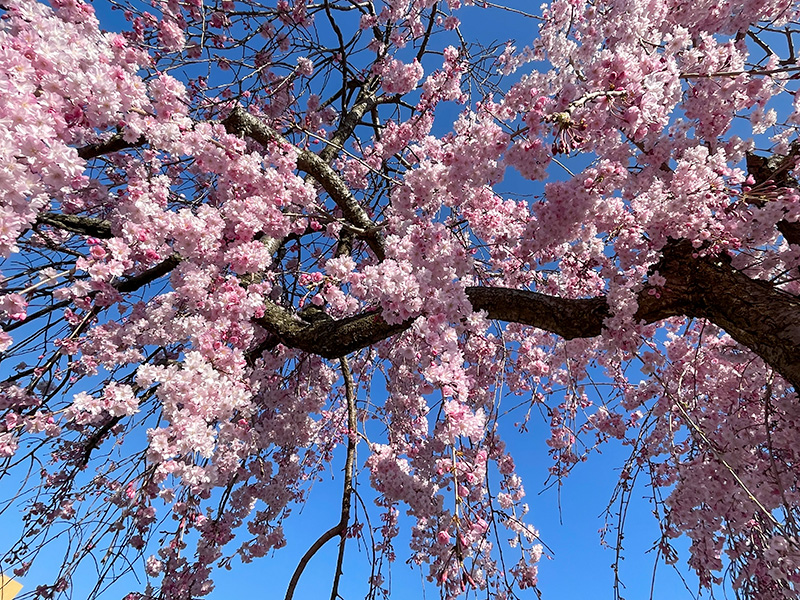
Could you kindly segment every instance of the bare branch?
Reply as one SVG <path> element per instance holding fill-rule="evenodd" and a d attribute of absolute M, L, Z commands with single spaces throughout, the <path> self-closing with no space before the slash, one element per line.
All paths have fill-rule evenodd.
<path fill-rule="evenodd" d="M 177 254 L 172 254 L 161 262 L 140 274 L 118 282 L 113 285 L 121 293 L 131 292 L 136 290 L 167 274 L 180 263 L 181 257 Z"/>
<path fill-rule="evenodd" d="M 339 522 L 320 536 L 306 552 L 300 560 L 292 576 L 284 600 L 292 600 L 297 585 L 301 576 L 307 565 L 316 553 L 329 541 L 337 536 L 341 537 L 335 575 L 332 589 L 331 600 L 335 600 L 338 595 L 338 586 L 342 568 L 342 564 L 353 491 L 352 483 L 355 461 L 356 435 L 356 413 L 354 385 L 349 365 L 346 357 L 341 357 L 340 363 L 345 383 L 345 399 L 347 404 L 348 424 L 348 439 L 345 466 L 344 485 Z"/>
<path fill-rule="evenodd" d="M 353 481 L 357 435 L 356 429 L 357 425 L 356 396 L 352 372 L 346 357 L 341 357 L 340 363 L 345 385 L 345 398 L 347 406 L 348 428 L 347 449 L 344 473 L 344 484 L 339 525 L 341 526 L 340 539 L 334 579 L 331 594 L 331 600 L 337 600 L 340 577 L 343 573 L 343 566 L 344 554 L 347 537 L 347 528 L 351 507 L 352 495 L 354 490 Z"/>
<path fill-rule="evenodd" d="M 120 151 L 124 149 L 141 146 L 145 144 L 145 139 L 142 137 L 133 142 L 129 142 L 124 139 L 123 134 L 119 133 L 105 141 L 87 145 L 77 149 L 78 155 L 85 160 L 89 160 L 107 154 Z"/>
<path fill-rule="evenodd" d="M 75 233 L 89 236 L 101 239 L 107 239 L 112 237 L 111 226 L 110 222 L 106 220 L 85 216 L 62 214 L 48 212 L 37 215 L 37 221 L 38 223 Z"/>

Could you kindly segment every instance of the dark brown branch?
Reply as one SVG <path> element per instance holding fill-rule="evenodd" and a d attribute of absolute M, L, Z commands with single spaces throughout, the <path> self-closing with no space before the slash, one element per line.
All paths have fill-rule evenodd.
<path fill-rule="evenodd" d="M 761 207 L 767 201 L 759 197 L 759 192 L 766 192 L 789 188 L 798 188 L 798 181 L 790 174 L 796 165 L 800 151 L 800 144 L 796 141 L 792 144 L 788 155 L 775 155 L 768 157 L 760 156 L 753 153 L 746 153 L 746 162 L 748 173 L 754 180 L 754 185 L 751 192 L 746 195 L 750 203 Z M 782 220 L 777 223 L 777 228 L 789 244 L 800 245 L 800 223 Z"/>
<path fill-rule="evenodd" d="M 101 219 L 85 216 L 63 214 L 47 212 L 37 215 L 37 223 L 57 228 L 62 230 L 93 237 L 100 239 L 107 239 L 112 237 L 111 225 L 109 221 Z"/>
<path fill-rule="evenodd" d="M 135 291 L 146 285 L 167 274 L 180 263 L 181 257 L 177 254 L 172 254 L 160 263 L 139 274 L 118 282 L 113 285 L 119 292 L 124 293 Z"/>
<path fill-rule="evenodd" d="M 376 343 L 403 331 L 410 327 L 413 318 L 397 324 L 389 324 L 382 318 L 380 310 L 373 310 L 340 320 L 321 320 L 313 323 L 301 320 L 297 315 L 268 300 L 265 305 L 265 314 L 256 322 L 286 346 L 296 348 L 328 358 L 335 359 Z"/>
<path fill-rule="evenodd" d="M 356 396 L 355 387 L 350 367 L 346 357 L 341 357 L 340 363 L 345 385 L 345 399 L 347 407 L 348 427 L 347 449 L 345 463 L 344 486 L 343 490 L 339 525 L 341 530 L 335 574 L 331 594 L 331 600 L 337 600 L 340 579 L 343 572 L 343 562 L 347 536 L 347 532 L 354 488 L 353 481 L 357 435 L 356 431 L 357 425 Z"/>
<path fill-rule="evenodd" d="M 436 17 L 438 13 L 438 1 L 432 6 L 425 35 L 423 36 L 421 46 L 417 53 L 416 58 L 421 63 L 427 49 L 427 45 L 431 38 L 433 26 L 436 21 Z"/>
<path fill-rule="evenodd" d="M 800 246 L 800 222 L 791 222 L 784 220 L 782 220 L 777 223 L 777 228 L 789 244 Z"/>
<path fill-rule="evenodd" d="M 306 566 L 311 559 L 326 543 L 340 534 L 340 528 L 338 523 L 321 535 L 307 551 L 300 560 L 292 576 L 285 596 L 285 600 L 292 600 L 296 587 L 303 572 Z"/>
<path fill-rule="evenodd" d="M 610 315 L 605 297 L 586 299 L 566 299 L 529 291 L 504 288 L 480 287 L 469 287 L 465 290 L 475 311 L 485 310 L 490 319 L 529 325 L 555 334 L 567 339 L 597 336 L 601 334 L 604 319 Z"/>
<path fill-rule="evenodd" d="M 686 275 L 691 276 L 684 291 L 686 309 L 682 314 L 704 318 L 725 330 L 732 338 L 758 355 L 800 391 L 800 300 L 765 281 L 752 279 L 732 267 L 727 257 L 708 257 L 703 259 L 685 260 L 675 269 L 676 276 L 670 279 L 678 285 L 679 277 Z"/>
<path fill-rule="evenodd" d="M 72 303 L 72 300 L 63 300 L 56 303 L 52 304 L 26 316 L 25 320 L 5 324 L 2 329 L 6 332 L 10 332 L 33 322 L 37 319 L 50 313 L 68 306 Z"/>
<path fill-rule="evenodd" d="M 369 77 L 363 84 L 360 89 L 354 105 L 350 109 L 342 120 L 337 129 L 328 141 L 319 155 L 314 155 L 327 164 L 337 156 L 343 146 L 353 133 L 356 127 L 362 119 L 377 103 L 375 93 L 377 82 L 376 77 Z"/>
<path fill-rule="evenodd" d="M 123 417 L 118 416 L 111 417 L 101 426 L 92 433 L 83 443 L 83 451 L 80 457 L 77 461 L 77 466 L 79 470 L 83 470 L 88 464 L 94 450 L 97 449 L 109 433 L 116 425 L 120 423 Z"/>
<path fill-rule="evenodd" d="M 671 242 L 663 251 L 662 259 L 654 267 L 667 281 L 663 288 L 645 287 L 638 295 L 637 321 L 652 323 L 674 316 L 705 318 L 723 329 L 734 339 L 754 352 L 799 390 L 800 382 L 800 301 L 767 282 L 753 279 L 733 268 L 726 257 L 698 257 L 689 242 Z M 553 333 L 567 339 L 599 336 L 610 313 L 606 298 L 576 299 L 560 298 L 529 291 L 486 287 L 467 287 L 466 292 L 474 311 L 485 310 L 489 318 L 528 325 Z M 378 309 L 339 320 L 304 321 L 272 302 L 258 323 L 285 345 L 333 359 L 376 343 L 411 327 L 413 319 L 393 324 L 387 323 Z"/>
<path fill-rule="evenodd" d="M 141 146 L 145 144 L 145 140 L 142 136 L 137 140 L 133 142 L 129 142 L 124 139 L 123 134 L 120 133 L 103 142 L 94 143 L 77 149 L 78 155 L 85 160 L 89 160 L 107 154 L 120 151 L 124 149 Z"/>
<path fill-rule="evenodd" d="M 114 288 L 121 293 L 129 293 L 137 290 L 165 275 L 177 266 L 181 259 L 179 255 L 173 254 L 162 262 L 147 270 L 139 274 L 126 279 L 120 280 L 113 284 Z M 4 331 L 10 332 L 17 328 L 35 321 L 35 320 L 59 309 L 67 307 L 71 304 L 72 300 L 64 300 L 45 307 L 36 312 L 31 314 L 23 321 L 17 321 L 4 326 Z M 89 296 L 94 296 L 96 292 L 92 291 Z"/>
<path fill-rule="evenodd" d="M 346 220 L 358 229 L 358 233 L 367 243 L 379 259 L 383 259 L 385 253 L 379 228 L 369 217 L 342 179 L 323 157 L 307 150 L 297 149 L 297 168 L 301 171 L 309 174 L 317 181 L 339 207 Z M 291 145 L 289 141 L 258 118 L 237 105 L 223 121 L 228 132 L 248 137 L 264 146 L 276 143 Z M 335 140 L 331 140 L 328 147 L 334 144 Z M 348 113 L 348 117 L 354 113 L 353 109 Z M 342 127 L 349 124 L 347 118 Z M 353 126 L 360 120 L 360 115 Z"/>

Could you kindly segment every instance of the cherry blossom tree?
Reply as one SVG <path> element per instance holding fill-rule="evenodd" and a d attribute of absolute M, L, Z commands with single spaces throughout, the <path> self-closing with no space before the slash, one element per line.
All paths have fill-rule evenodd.
<path fill-rule="evenodd" d="M 341 519 L 311 546 L 288 583 L 290 599 L 308 561 L 325 543 L 339 544 L 331 597 L 337 597 L 345 545 L 360 536 L 373 548 L 370 598 L 387 592 L 383 571 L 398 555 L 416 562 L 449 599 L 473 588 L 492 598 L 531 597 L 542 549 L 521 480 L 504 442 L 503 398 L 547 415 L 553 478 L 562 478 L 608 440 L 623 440 L 631 456 L 621 467 L 617 493 L 628 498 L 636 480 L 649 490 L 662 533 L 656 549 L 667 563 L 686 560 L 705 589 L 726 580 L 742 598 L 795 598 L 800 590 L 800 272 L 800 194 L 794 173 L 800 157 L 797 40 L 800 5 L 789 0 L 554 0 L 536 15 L 478 0 L 158 0 L 94 8 L 81 0 L 2 0 L 0 35 L 0 250 L 2 254 L 0 440 L 5 511 L 25 505 L 23 536 L 4 555 L 4 567 L 23 576 L 55 530 L 70 540 L 57 580 L 31 592 L 43 599 L 68 592 L 80 563 L 98 563 L 97 595 L 123 564 L 147 576 L 129 598 L 193 599 L 210 593 L 215 567 L 252 561 L 284 546 L 283 523 L 324 468 L 342 473 Z M 484 11 L 484 19 L 528 19 L 531 39 L 492 46 L 464 38 L 458 18 L 468 11 Z M 690 539 L 689 556 L 678 556 L 672 542 L 682 535 Z M 410 528 L 410 549 L 395 543 L 403 527 Z"/>

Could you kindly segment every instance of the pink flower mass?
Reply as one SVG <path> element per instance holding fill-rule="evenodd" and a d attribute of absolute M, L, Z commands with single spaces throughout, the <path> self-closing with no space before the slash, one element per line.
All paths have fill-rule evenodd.
<path fill-rule="evenodd" d="M 53 581 L 35 588 L 32 597 L 67 597 L 79 564 L 110 560 L 134 566 L 143 583 L 127 598 L 195 599 L 212 592 L 215 569 L 252 561 L 286 546 L 284 528 L 323 472 L 342 473 L 341 521 L 317 541 L 340 545 L 332 598 L 337 595 L 345 544 L 372 547 L 369 597 L 388 594 L 388 566 L 399 557 L 417 566 L 444 597 L 530 598 L 537 594 L 544 550 L 507 435 L 542 414 L 545 436 L 528 433 L 531 449 L 549 455 L 549 480 L 558 482 L 608 444 L 622 445 L 630 455 L 618 473 L 621 498 L 638 479 L 660 521 L 659 556 L 694 572 L 701 590 L 730 586 L 740 597 L 769 600 L 800 596 L 800 174 L 799 3 L 788 0 L 553 0 L 536 14 L 491 3 L 451 0 L 137 2 L 4 0 L 0 5 L 0 453 L 4 500 L 25 507 L 22 534 L 2 547 L 4 564 L 24 575 L 51 534 L 75 541 Z M 466 38 L 470 19 L 504 19 L 527 19 L 530 39 L 494 45 Z M 313 551 L 308 551 L 287 584 L 289 600 Z M 689 544 L 683 555 L 673 545 L 682 536 Z"/>

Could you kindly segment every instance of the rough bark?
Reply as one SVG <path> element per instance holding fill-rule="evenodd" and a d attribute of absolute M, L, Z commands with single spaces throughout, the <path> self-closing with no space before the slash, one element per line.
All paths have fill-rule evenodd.
<path fill-rule="evenodd" d="M 111 225 L 109 221 L 91 217 L 47 212 L 37 215 L 37 221 L 38 223 L 74 233 L 85 235 L 101 239 L 107 239 L 112 237 Z"/>
<path fill-rule="evenodd" d="M 797 162 L 800 151 L 800 143 L 794 142 L 787 155 L 777 155 L 766 157 L 750 153 L 746 154 L 746 163 L 749 175 L 753 177 L 754 185 L 746 195 L 750 203 L 759 206 L 766 202 L 765 198 L 774 193 L 787 188 L 797 188 L 798 182 L 791 174 Z M 777 223 L 777 228 L 789 244 L 800 245 L 800 223 L 782 220 Z"/>
<path fill-rule="evenodd" d="M 118 133 L 105 141 L 87 145 L 77 149 L 78 155 L 85 160 L 90 160 L 108 154 L 130 148 L 141 146 L 146 143 L 142 136 L 137 141 L 131 142 L 125 140 L 122 133 Z"/>
<path fill-rule="evenodd" d="M 765 281 L 754 280 L 733 268 L 726 257 L 698 256 L 688 242 L 672 242 L 663 250 L 663 258 L 654 268 L 667 279 L 666 285 L 656 290 L 646 287 L 638 294 L 639 308 L 635 318 L 648 324 L 674 316 L 704 318 L 723 329 L 734 339 L 754 352 L 800 390 L 800 301 Z M 567 299 L 524 290 L 489 287 L 468 287 L 466 292 L 474 311 L 486 311 L 489 318 L 532 326 L 568 339 L 594 337 L 601 334 L 610 312 L 606 298 Z M 274 303 L 267 303 L 265 315 L 257 322 L 274 337 L 257 351 L 280 343 L 331 359 L 338 358 L 386 339 L 409 328 L 414 319 L 388 324 L 377 309 L 339 320 L 327 319 L 306 320 Z M 335 201 L 353 233 L 366 241 L 377 257 L 382 260 L 385 251 L 380 230 L 329 163 L 360 119 L 376 102 L 374 91 L 366 83 L 336 135 L 320 155 L 298 148 L 297 169 L 311 176 Z M 747 167 L 755 183 L 750 201 L 757 205 L 767 193 L 798 184 L 789 174 L 800 153 L 800 145 L 795 145 L 787 157 L 747 156 Z M 264 145 L 272 143 L 290 144 L 282 135 L 240 107 L 236 107 L 223 122 L 229 132 L 248 137 Z M 95 237 L 110 237 L 110 227 L 106 221 L 47 213 L 38 218 L 40 223 Z M 170 258 L 139 276 L 115 286 L 123 292 L 166 274 L 179 262 L 179 257 Z M 79 148 L 79 155 L 87 159 L 141 144 L 143 140 L 128 144 L 118 135 L 103 143 Z M 790 244 L 800 245 L 800 223 L 782 221 L 776 226 Z"/>
<path fill-rule="evenodd" d="M 757 354 L 796 388 L 800 390 L 800 301 L 767 282 L 753 279 L 733 268 L 726 257 L 698 256 L 689 242 L 672 242 L 664 249 L 661 261 L 653 267 L 668 280 L 662 288 L 645 287 L 638 294 L 639 307 L 635 318 L 648 324 L 676 316 L 704 318 L 725 330 L 731 337 Z M 486 310 L 489 318 L 533 326 L 568 339 L 594 337 L 601 334 L 610 311 L 606 298 L 568 299 L 522 290 L 486 287 L 467 287 L 466 292 L 474 311 Z M 270 304 L 259 324 L 285 345 L 334 359 L 376 343 L 409 328 L 414 319 L 392 324 L 386 322 L 379 310 L 372 310 L 343 319 L 305 321 L 275 304 Z"/>
<path fill-rule="evenodd" d="M 385 253 L 379 227 L 375 224 L 338 174 L 329 164 L 328 152 L 325 157 L 306 150 L 297 148 L 297 169 L 311 176 L 330 196 L 341 210 L 344 217 L 357 236 L 363 238 L 378 258 L 383 259 Z M 290 146 L 290 142 L 260 119 L 237 105 L 223 122 L 229 133 L 249 137 L 264 146 L 274 143 Z M 335 147 L 330 142 L 326 149 Z M 363 106 L 370 106 L 367 102 Z"/>

